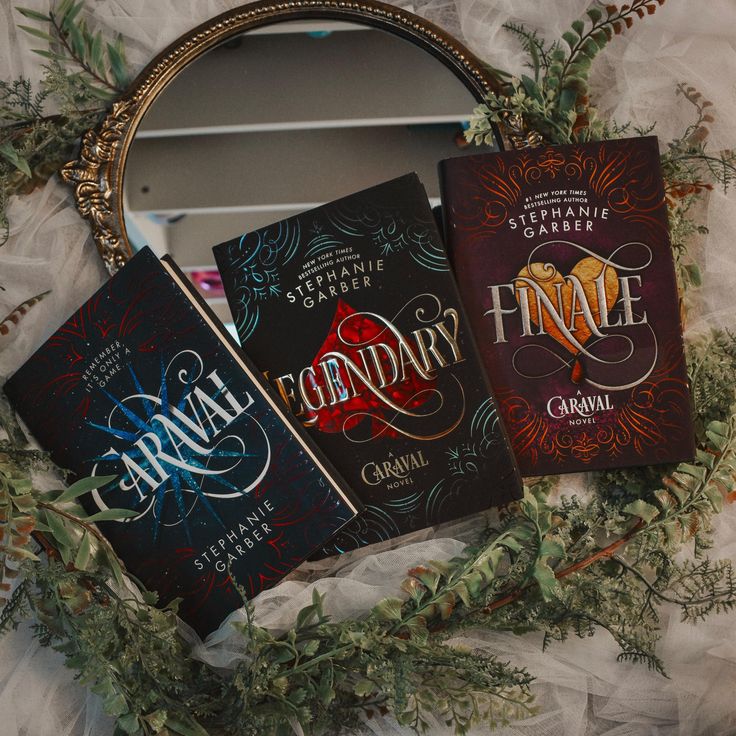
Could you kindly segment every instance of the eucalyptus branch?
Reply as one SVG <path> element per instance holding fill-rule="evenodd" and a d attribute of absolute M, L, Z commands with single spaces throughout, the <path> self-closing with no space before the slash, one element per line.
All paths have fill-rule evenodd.
<path fill-rule="evenodd" d="M 95 70 L 82 54 L 78 54 L 69 42 L 69 34 L 58 21 L 54 13 L 49 12 L 50 23 L 56 36 L 66 52 L 68 53 L 71 60 L 96 81 L 104 86 L 112 93 L 118 95 L 124 90 L 112 83 L 104 76 Z"/>

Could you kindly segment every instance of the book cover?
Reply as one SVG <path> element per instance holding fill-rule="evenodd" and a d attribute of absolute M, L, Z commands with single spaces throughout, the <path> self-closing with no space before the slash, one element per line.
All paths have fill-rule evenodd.
<path fill-rule="evenodd" d="M 130 571 L 159 594 L 162 603 L 181 596 L 180 615 L 203 636 L 216 628 L 227 614 L 243 604 L 229 574 L 252 596 L 276 583 L 355 516 L 359 505 L 332 467 L 309 440 L 256 369 L 242 355 L 224 329 L 198 299 L 187 281 L 170 260 L 161 261 L 146 247 L 99 290 L 6 382 L 5 393 L 38 441 L 58 465 L 78 475 L 116 475 L 116 480 L 81 499 L 90 514 L 108 508 L 127 508 L 139 513 L 125 522 L 100 522 L 100 527 Z"/>
<path fill-rule="evenodd" d="M 461 293 L 523 475 L 533 475 L 688 460 L 694 455 L 694 439 L 676 282 L 657 139 L 646 137 L 453 158 L 440 163 L 446 238 Z"/>
<path fill-rule="evenodd" d="M 323 554 L 342 552 L 504 503 L 520 495 L 520 479 L 486 379 L 457 292 L 425 192 L 416 174 L 410 174 L 276 223 L 213 248 L 242 345 L 366 506 L 364 515 L 341 533 Z"/>

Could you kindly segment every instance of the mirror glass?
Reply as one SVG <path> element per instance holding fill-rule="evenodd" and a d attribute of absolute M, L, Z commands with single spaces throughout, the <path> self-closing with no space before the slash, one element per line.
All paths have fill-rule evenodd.
<path fill-rule="evenodd" d="M 455 75 L 427 51 L 398 36 L 360 24 L 311 20 L 275 23 L 240 35 L 209 51 L 184 68 L 154 101 L 137 130 L 127 156 L 123 180 L 123 205 L 127 236 L 134 250 L 147 243 L 160 255 L 168 252 L 187 273 L 225 323 L 231 321 L 210 249 L 213 245 L 304 210 L 414 170 L 418 173 L 434 205 L 439 203 L 436 161 L 471 151 L 463 139 L 463 126 L 477 103 L 475 97 Z"/>

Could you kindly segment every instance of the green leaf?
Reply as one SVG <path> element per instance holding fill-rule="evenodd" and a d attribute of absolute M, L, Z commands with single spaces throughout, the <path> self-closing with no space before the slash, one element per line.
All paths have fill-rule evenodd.
<path fill-rule="evenodd" d="M 103 708 L 108 715 L 115 716 L 120 716 L 128 713 L 128 706 L 125 699 L 121 693 L 113 692 L 111 695 L 104 699 L 103 704 Z"/>
<path fill-rule="evenodd" d="M 62 520 L 54 511 L 46 510 L 45 518 L 53 536 L 61 546 L 69 548 L 73 546 L 73 542 L 71 537 Z"/>
<path fill-rule="evenodd" d="M 159 595 L 156 591 L 142 590 L 141 593 L 143 601 L 147 604 L 153 606 L 157 604 L 159 599 Z"/>
<path fill-rule="evenodd" d="M 573 110 L 578 95 L 576 91 L 569 87 L 567 87 L 561 91 L 558 107 L 561 113 L 566 113 Z"/>
<path fill-rule="evenodd" d="M 6 546 L 0 547 L 0 551 L 4 552 L 9 556 L 31 560 L 38 563 L 41 560 L 35 554 L 25 547 L 19 547 L 10 545 L 12 546 Z"/>
<path fill-rule="evenodd" d="M 642 519 L 647 523 L 649 523 L 660 514 L 659 510 L 654 506 L 640 499 L 639 499 L 626 505 L 623 509 L 624 512 Z"/>
<path fill-rule="evenodd" d="M 49 15 L 38 12 L 34 10 L 22 7 L 16 6 L 15 9 L 25 17 L 29 19 L 44 22 L 49 22 L 51 19 Z"/>
<path fill-rule="evenodd" d="M 597 24 L 601 20 L 602 16 L 601 10 L 595 7 L 590 7 L 592 8 L 587 9 L 586 13 L 592 22 L 593 24 Z"/>
<path fill-rule="evenodd" d="M 593 58 L 600 51 L 600 47 L 593 37 L 589 37 L 582 46 L 582 50 L 584 54 L 589 58 Z"/>
<path fill-rule="evenodd" d="M 681 492 L 690 493 L 696 490 L 699 486 L 699 481 L 691 475 L 675 471 L 671 477 L 671 481 L 667 481 L 665 483 L 668 487 L 672 486 L 676 486 L 680 488 Z"/>
<path fill-rule="evenodd" d="M 461 581 L 452 586 L 451 590 L 453 591 L 458 598 L 460 598 L 465 606 L 470 606 L 470 593 L 467 586 L 465 582 Z"/>
<path fill-rule="evenodd" d="M 105 547 L 105 557 L 107 560 L 107 564 L 112 575 L 117 584 L 121 587 L 124 586 L 124 580 L 122 568 L 118 559 L 112 550 Z"/>
<path fill-rule="evenodd" d="M 700 269 L 697 264 L 693 263 L 686 263 L 683 268 L 690 282 L 694 286 L 703 286 L 703 278 L 700 274 Z"/>
<path fill-rule="evenodd" d="M 117 719 L 117 726 L 127 734 L 135 734 L 139 729 L 139 720 L 136 714 L 132 713 L 129 713 Z"/>
<path fill-rule="evenodd" d="M 561 558 L 565 555 L 565 550 L 562 544 L 558 541 L 545 538 L 541 544 L 539 552 L 540 557 L 550 557 Z"/>
<path fill-rule="evenodd" d="M 519 543 L 514 537 L 510 536 L 505 536 L 502 538 L 497 540 L 497 543 L 504 546 L 508 549 L 514 552 L 521 552 L 522 547 Z"/>
<path fill-rule="evenodd" d="M 436 592 L 440 579 L 439 573 L 432 569 L 424 566 L 418 566 L 409 571 L 410 575 L 418 579 L 433 594 Z"/>
<path fill-rule="evenodd" d="M 90 559 L 91 543 L 91 537 L 88 531 L 85 531 L 76 554 L 74 562 L 74 566 L 79 570 L 86 570 Z"/>
<path fill-rule="evenodd" d="M 161 709 L 145 715 L 143 718 L 153 729 L 156 734 L 165 727 L 166 720 L 168 716 L 166 710 Z"/>
<path fill-rule="evenodd" d="M 565 51 L 559 46 L 557 46 L 550 52 L 550 57 L 553 62 L 563 63 L 565 59 Z"/>
<path fill-rule="evenodd" d="M 566 41 L 572 51 L 576 46 L 580 40 L 580 37 L 575 33 L 571 31 L 567 31 L 562 34 L 562 38 Z"/>
<path fill-rule="evenodd" d="M 540 560 L 535 563 L 533 574 L 534 578 L 539 586 L 542 595 L 545 601 L 549 601 L 554 597 L 554 593 L 557 589 L 559 584 L 555 577 L 554 572 L 548 565 Z"/>
<path fill-rule="evenodd" d="M 722 436 L 727 437 L 730 435 L 730 425 L 727 423 L 719 421 L 713 421 L 708 424 L 707 429 L 709 431 L 714 432 Z"/>
<path fill-rule="evenodd" d="M 609 34 L 604 30 L 599 30 L 592 34 L 593 38 L 601 49 L 609 43 L 610 39 Z"/>
<path fill-rule="evenodd" d="M 717 450 L 721 453 L 728 445 L 728 439 L 722 435 L 711 431 L 706 429 L 706 436 Z"/>
<path fill-rule="evenodd" d="M 662 527 L 667 543 L 671 545 L 675 544 L 681 541 L 682 535 L 682 526 L 674 519 L 673 519 L 663 524 Z"/>
<path fill-rule="evenodd" d="M 56 41 L 50 34 L 35 27 L 19 24 L 18 27 L 25 32 L 30 35 L 48 42 L 49 43 L 53 43 Z"/>
<path fill-rule="evenodd" d="M 704 480 L 706 476 L 707 472 L 705 468 L 688 463 L 680 463 L 677 468 L 677 471 L 688 474 L 700 481 Z"/>
<path fill-rule="evenodd" d="M 115 96 L 113 92 L 107 89 L 99 87 L 94 84 L 84 76 L 80 76 L 79 79 L 90 93 L 99 99 L 108 101 Z"/>
<path fill-rule="evenodd" d="M 297 616 L 295 628 L 299 630 L 309 623 L 311 619 L 316 616 L 316 606 L 312 604 L 306 606 L 300 610 Z"/>
<path fill-rule="evenodd" d="M 110 66 L 113 77 L 117 86 L 122 89 L 128 84 L 128 75 L 124 58 L 121 52 L 119 45 L 114 45 L 107 43 L 108 58 L 110 62 Z"/>
<path fill-rule="evenodd" d="M 289 702 L 294 704 L 299 705 L 305 701 L 307 697 L 308 693 L 306 689 L 302 687 L 293 690 L 288 694 L 288 698 Z"/>
<path fill-rule="evenodd" d="M 450 590 L 446 590 L 439 598 L 437 602 L 438 609 L 442 620 L 447 620 L 455 609 L 456 601 L 457 600 L 455 594 Z"/>
<path fill-rule="evenodd" d="M 535 528 L 528 524 L 514 526 L 510 532 L 511 536 L 504 539 L 504 545 L 511 548 L 506 539 L 512 539 L 517 540 L 522 542 L 531 540 L 536 535 Z"/>
<path fill-rule="evenodd" d="M 86 55 L 85 42 L 80 27 L 72 23 L 67 29 L 74 54 L 79 60 L 84 60 Z"/>
<path fill-rule="evenodd" d="M 32 175 L 30 167 L 27 161 L 19 155 L 17 151 L 13 147 L 9 140 L 0 145 L 0 154 L 27 177 L 31 179 Z"/>
<path fill-rule="evenodd" d="M 427 627 L 427 621 L 425 617 L 421 615 L 417 615 L 410 618 L 404 625 L 409 632 L 413 640 L 420 644 L 427 641 L 429 634 Z"/>
<path fill-rule="evenodd" d="M 37 505 L 36 500 L 32 494 L 28 493 L 24 493 L 24 494 L 12 497 L 12 503 L 19 511 L 27 511 L 36 508 Z"/>
<path fill-rule="evenodd" d="M 181 736 L 209 736 L 206 730 L 193 719 L 189 718 L 185 721 L 175 716 L 168 716 L 165 726 Z"/>
<path fill-rule="evenodd" d="M 575 33 L 582 37 L 584 30 L 584 22 L 579 19 L 574 21 L 573 21 L 571 25 Z"/>
<path fill-rule="evenodd" d="M 362 679 L 357 682 L 353 688 L 353 692 L 360 697 L 364 697 L 373 693 L 376 689 L 376 685 L 371 681 L 366 679 Z"/>
<path fill-rule="evenodd" d="M 68 13 L 74 1 L 75 0 L 62 0 L 59 4 L 56 9 L 56 11 L 59 17 L 63 17 L 67 13 Z"/>
<path fill-rule="evenodd" d="M 723 509 L 723 497 L 719 489 L 713 485 L 709 485 L 705 490 L 705 495 L 716 513 L 720 513 Z"/>
<path fill-rule="evenodd" d="M 716 456 L 710 452 L 706 452 L 698 448 L 696 451 L 696 460 L 707 468 L 711 470 L 714 468 L 715 464 Z"/>
<path fill-rule="evenodd" d="M 538 80 L 539 76 L 540 66 L 540 60 L 536 44 L 530 43 L 528 49 L 531 57 L 535 80 Z"/>
<path fill-rule="evenodd" d="M 99 74 L 104 74 L 103 41 L 102 34 L 98 32 L 93 38 L 90 53 L 90 60 L 93 66 L 98 73 Z"/>
<path fill-rule="evenodd" d="M 122 509 L 106 509 L 108 510 L 101 511 L 85 518 L 84 520 L 88 522 L 111 521 L 119 521 L 135 517 L 140 513 L 134 510 Z"/>
<path fill-rule="evenodd" d="M 528 96 L 533 98 L 540 102 L 543 102 L 542 94 L 536 82 L 526 75 L 524 73 L 521 78 L 522 83 L 525 90 Z"/>
<path fill-rule="evenodd" d="M 439 573 L 445 577 L 449 578 L 455 570 L 452 564 L 444 561 L 434 560 L 429 560 L 428 564 Z"/>
<path fill-rule="evenodd" d="M 68 59 L 65 55 L 55 53 L 47 50 L 39 49 L 31 49 L 32 52 L 38 55 L 55 61 L 64 62 L 68 61 Z"/>
<path fill-rule="evenodd" d="M 372 610 L 372 614 L 380 620 L 387 621 L 400 621 L 402 617 L 402 612 L 403 602 L 397 598 L 385 598 L 376 605 Z"/>
<path fill-rule="evenodd" d="M 101 487 L 115 480 L 117 476 L 113 475 L 108 475 L 104 476 L 94 476 L 81 479 L 74 483 L 62 492 L 55 500 L 56 503 L 60 503 L 73 500 L 91 491 Z"/>
<path fill-rule="evenodd" d="M 303 655 L 307 657 L 313 657 L 317 652 L 319 648 L 320 644 L 320 639 L 309 639 L 304 645 L 301 650 Z"/>
<path fill-rule="evenodd" d="M 282 645 L 273 660 L 276 664 L 282 664 L 290 661 L 295 659 L 297 653 L 290 646 L 286 645 Z"/>
<path fill-rule="evenodd" d="M 75 20 L 80 11 L 84 6 L 84 0 L 80 0 L 79 2 L 73 3 L 67 12 L 63 16 L 61 24 L 64 29 L 69 30 L 71 25 Z"/>

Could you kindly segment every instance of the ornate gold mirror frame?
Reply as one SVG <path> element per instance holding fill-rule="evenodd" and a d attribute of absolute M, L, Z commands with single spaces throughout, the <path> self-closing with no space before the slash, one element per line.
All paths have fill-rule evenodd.
<path fill-rule="evenodd" d="M 133 254 L 126 232 L 123 213 L 122 183 L 127 154 L 141 120 L 158 95 L 183 68 L 213 47 L 234 36 L 258 27 L 278 22 L 311 19 L 351 21 L 379 28 L 411 41 L 434 56 L 448 67 L 479 101 L 489 91 L 497 88 L 497 81 L 482 62 L 458 41 L 437 26 L 407 11 L 372 0 L 293 0 L 280 3 L 263 1 L 245 5 L 211 19 L 178 39 L 158 55 L 146 66 L 96 129 L 87 132 L 82 140 L 79 158 L 62 167 L 62 178 L 73 187 L 78 210 L 90 223 L 94 239 L 103 260 L 111 274 L 123 265 Z"/>

